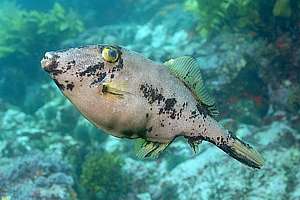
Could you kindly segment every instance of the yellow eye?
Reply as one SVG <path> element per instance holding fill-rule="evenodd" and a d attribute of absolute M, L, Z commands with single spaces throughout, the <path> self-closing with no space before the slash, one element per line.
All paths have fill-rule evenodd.
<path fill-rule="evenodd" d="M 117 49 L 113 47 L 105 47 L 102 51 L 102 56 L 104 60 L 111 63 L 115 63 L 117 61 L 119 57 L 119 53 Z"/>

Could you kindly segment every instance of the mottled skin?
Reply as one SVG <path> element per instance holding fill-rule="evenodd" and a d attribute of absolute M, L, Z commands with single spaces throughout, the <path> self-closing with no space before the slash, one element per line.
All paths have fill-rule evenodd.
<path fill-rule="evenodd" d="M 235 138 L 207 113 L 207 109 L 196 100 L 191 91 L 162 64 L 157 63 L 145 58 L 141 55 L 117 46 L 120 56 L 117 62 L 113 63 L 109 63 L 102 58 L 101 53 L 105 45 L 96 45 L 60 51 L 47 53 L 42 61 L 42 66 L 49 73 L 63 93 L 78 109 L 84 116 L 96 126 L 117 137 L 136 138 L 143 138 L 149 141 L 163 143 L 170 143 L 176 136 L 184 136 L 191 141 L 206 140 L 218 146 L 226 152 L 231 154 L 225 149 L 234 143 Z M 123 91 L 121 95 L 104 92 L 103 83 L 111 83 L 120 87 Z"/>

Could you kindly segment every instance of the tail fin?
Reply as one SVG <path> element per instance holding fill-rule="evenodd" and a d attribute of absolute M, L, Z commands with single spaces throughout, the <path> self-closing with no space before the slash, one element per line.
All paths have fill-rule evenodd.
<path fill-rule="evenodd" d="M 260 169 L 264 164 L 264 161 L 262 157 L 254 148 L 247 144 L 242 141 L 235 136 L 231 134 L 229 136 L 231 142 L 223 144 L 217 145 L 220 148 L 229 155 L 242 163 L 254 168 Z"/>

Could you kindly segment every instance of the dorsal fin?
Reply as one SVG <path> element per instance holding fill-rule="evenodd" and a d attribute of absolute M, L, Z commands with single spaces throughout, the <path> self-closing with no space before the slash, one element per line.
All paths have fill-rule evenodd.
<path fill-rule="evenodd" d="M 201 105 L 201 106 L 205 106 L 209 113 L 212 117 L 216 117 L 220 114 L 216 107 L 214 99 L 208 93 L 204 85 L 203 79 L 202 79 L 200 67 L 196 60 L 192 57 L 187 56 L 183 56 L 178 58 L 172 59 L 164 63 L 164 65 L 168 67 L 168 68 L 171 72 L 173 74 L 183 82 L 192 92 L 198 101 Z"/>

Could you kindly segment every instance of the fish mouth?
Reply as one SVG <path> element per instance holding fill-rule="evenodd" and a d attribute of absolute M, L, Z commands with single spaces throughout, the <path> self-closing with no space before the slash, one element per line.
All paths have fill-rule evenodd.
<path fill-rule="evenodd" d="M 58 60 L 57 62 L 58 58 L 60 57 L 53 52 L 46 52 L 42 60 L 41 61 L 41 65 L 44 70 L 49 73 L 55 72 L 54 71 L 57 69 L 58 65 Z"/>

